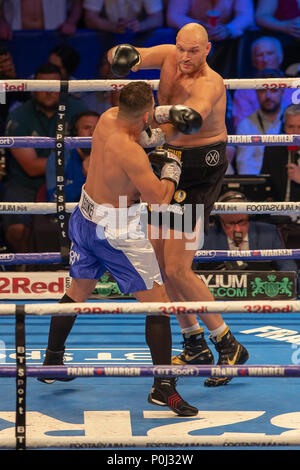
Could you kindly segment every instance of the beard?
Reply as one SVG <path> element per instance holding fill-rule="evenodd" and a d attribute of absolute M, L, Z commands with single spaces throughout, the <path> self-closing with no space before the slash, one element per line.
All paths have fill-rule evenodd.
<path fill-rule="evenodd" d="M 44 104 L 44 103 L 37 100 L 36 99 L 36 103 L 39 108 L 43 111 L 54 114 L 58 109 L 58 103 L 55 103 L 50 105 Z"/>
<path fill-rule="evenodd" d="M 261 105 L 261 108 L 263 112 L 267 114 L 270 113 L 270 114 L 276 112 L 280 109 L 280 103 L 274 103 L 276 104 L 272 104 L 274 105 L 269 107 L 264 106 L 264 104 Z"/>

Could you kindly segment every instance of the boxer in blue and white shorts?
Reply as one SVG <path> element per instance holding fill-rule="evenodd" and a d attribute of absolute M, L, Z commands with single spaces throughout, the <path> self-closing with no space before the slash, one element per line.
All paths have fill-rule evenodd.
<path fill-rule="evenodd" d="M 155 151 L 148 156 L 138 142 L 140 134 L 147 129 L 153 117 L 154 107 L 154 99 L 151 87 L 144 82 L 133 82 L 122 88 L 119 100 L 119 107 L 110 109 L 101 115 L 92 138 L 92 148 L 86 183 L 82 191 L 80 202 L 71 215 L 69 233 L 72 243 L 70 255 L 70 272 L 72 279 L 71 285 L 60 302 L 85 302 L 93 291 L 99 278 L 107 270 L 113 275 L 122 292 L 131 292 L 139 302 L 169 302 L 153 247 L 149 240 L 143 235 L 140 226 L 140 204 L 135 202 L 141 200 L 149 204 L 168 204 L 172 198 L 181 174 L 181 163 L 174 153 L 164 150 L 157 155 Z M 153 364 L 170 365 L 172 341 L 169 316 L 148 314 L 146 318 L 146 340 L 151 353 Z M 174 378 L 155 378 L 153 386 L 148 397 L 150 403 L 168 407 L 180 416 L 192 416 L 198 414 L 198 409 L 183 400 L 176 390 Z M 53 316 L 51 320 L 48 344 L 44 365 L 62 365 L 66 340 L 75 320 L 75 316 Z M 150 157 L 159 160 L 161 169 L 160 177 L 155 176 L 150 164 Z M 174 126 L 183 110 L 174 108 Z M 48 379 L 39 379 L 44 382 L 52 382 Z M 185 113 L 190 108 L 184 107 Z"/>
<path fill-rule="evenodd" d="M 120 288 L 121 292 L 126 293 L 151 289 L 155 281 L 159 285 L 163 284 L 158 263 L 152 245 L 141 230 L 140 223 L 141 204 L 136 204 L 128 208 L 112 208 L 96 204 L 87 194 L 83 188 L 81 199 L 71 216 L 69 226 L 69 236 L 72 242 L 70 256 L 70 276 L 73 278 L 98 280 L 106 270 L 110 272 Z M 121 226 L 121 221 L 127 218 L 125 226 Z"/>

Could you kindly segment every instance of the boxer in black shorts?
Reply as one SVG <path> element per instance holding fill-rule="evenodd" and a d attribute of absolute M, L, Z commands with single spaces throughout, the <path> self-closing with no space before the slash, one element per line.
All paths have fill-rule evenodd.
<path fill-rule="evenodd" d="M 198 214 L 197 205 L 203 204 L 204 208 L 204 229 L 207 234 L 208 231 L 209 217 L 215 203 L 221 191 L 223 179 L 228 165 L 226 154 L 226 142 L 218 142 L 218 143 L 201 147 L 192 147 L 188 148 L 177 147 L 173 145 L 163 144 L 162 148 L 175 154 L 182 162 L 183 168 L 178 187 L 169 205 L 175 205 L 174 213 L 170 207 L 170 228 L 180 227 L 188 231 L 195 229 Z M 187 206 L 191 208 L 191 223 L 185 224 L 176 219 L 183 217 L 184 213 L 177 210 L 178 205 L 181 207 Z M 163 223 L 161 213 L 159 218 L 153 217 L 153 213 L 150 209 L 149 214 L 149 223 L 154 224 L 157 219 L 160 225 Z"/>
<path fill-rule="evenodd" d="M 214 301 L 210 291 L 192 269 L 192 265 L 195 253 L 202 246 L 198 236 L 203 221 L 207 228 L 209 214 L 220 193 L 222 179 L 227 167 L 225 152 L 227 133 L 225 122 L 226 102 L 226 92 L 222 77 L 209 67 L 206 60 L 211 48 L 206 29 L 198 23 L 188 23 L 178 31 L 175 44 L 164 44 L 147 48 L 136 48 L 128 44 L 119 45 L 111 49 L 107 56 L 115 75 L 126 77 L 130 71 L 142 69 L 160 69 L 160 77 L 157 97 L 159 105 L 154 111 L 154 120 L 151 124 L 152 128 L 140 138 L 139 144 L 144 147 L 162 146 L 180 156 L 182 161 L 182 171 L 180 181 L 171 204 L 165 212 L 160 213 L 159 208 L 150 204 L 149 217 L 151 213 L 148 235 L 156 252 L 169 297 L 173 301 Z M 218 354 L 218 364 L 223 365 L 243 364 L 248 358 L 248 352 L 234 337 L 220 314 L 198 315 L 210 333 L 210 338 Z M 196 315 L 177 315 L 184 341 L 183 353 L 173 359 L 173 364 L 212 364 L 214 359 L 204 337 L 204 329 L 199 324 Z M 172 119 L 174 107 L 179 108 L 188 105 L 190 112 L 182 114 L 180 124 L 175 133 Z M 228 383 L 231 378 L 219 378 L 211 377 L 204 382 L 208 386 L 216 386 Z M 191 230 L 182 229 L 182 223 L 191 218 Z M 204 204 L 204 214 L 197 219 L 197 209 L 200 204 Z M 187 218 L 189 207 L 189 203 L 196 212 Z M 170 226 L 163 221 L 170 213 Z M 158 211 L 162 221 L 161 227 L 158 219 L 154 217 Z M 191 131 L 186 131 L 187 125 L 191 125 Z"/>

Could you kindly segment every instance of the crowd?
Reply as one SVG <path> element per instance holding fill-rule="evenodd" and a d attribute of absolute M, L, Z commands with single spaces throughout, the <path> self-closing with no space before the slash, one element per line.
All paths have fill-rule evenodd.
<path fill-rule="evenodd" d="M 0 0 L 0 80 L 20 78 L 76 80 L 76 74 L 82 58 L 76 47 L 70 46 L 69 39 L 74 38 L 79 30 L 96 31 L 104 52 L 97 58 L 98 66 L 96 76 L 86 78 L 114 78 L 105 53 L 114 45 L 126 42 L 140 47 L 155 43 L 174 43 L 177 31 L 187 23 L 196 22 L 205 26 L 212 46 L 207 63 L 224 78 L 276 78 L 300 76 L 299 46 L 300 32 L 300 6 L 297 0 L 194 0 L 54 0 L 50 2 L 11 0 Z M 260 90 L 227 90 L 226 122 L 228 134 L 300 134 L 300 104 L 293 98 L 295 90 L 284 88 L 267 88 Z M 52 149 L 14 148 L 9 151 L 1 149 L 1 201 L 55 201 L 55 157 Z M 269 174 L 271 183 L 271 198 L 275 201 L 297 201 L 300 187 L 300 153 L 298 147 L 227 146 L 228 169 L 226 175 L 250 175 Z M 54 92 L 37 92 L 31 93 L 11 92 L 6 94 L 6 102 L 0 106 L 0 135 L 15 136 L 55 136 L 59 94 Z M 68 96 L 66 122 L 67 136 L 91 136 L 100 115 L 110 107 L 118 104 L 118 92 L 87 92 Z M 44 61 L 27 76 L 15 67 L 15 58 L 9 49 L 16 31 L 47 31 L 56 31 L 56 44 Z M 40 239 L 39 232 L 43 224 L 37 223 L 33 217 L 25 215 L 1 216 L 1 243 L 14 252 L 45 251 L 45 245 L 37 246 L 34 241 Z M 89 150 L 80 148 L 65 152 L 66 202 L 79 201 L 81 187 L 88 169 Z M 48 218 L 46 224 L 53 242 L 53 219 Z"/>

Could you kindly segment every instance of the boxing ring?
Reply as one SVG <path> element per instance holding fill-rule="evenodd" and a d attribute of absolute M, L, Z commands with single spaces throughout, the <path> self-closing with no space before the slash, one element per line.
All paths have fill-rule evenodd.
<path fill-rule="evenodd" d="M 138 303 L 134 299 L 89 301 L 83 304 L 59 304 L 55 301 L 31 302 L 7 299 L 0 306 L 0 377 L 7 395 L 3 405 L 12 408 L 7 399 L 15 393 L 15 411 L 0 410 L 0 449 L 81 449 L 130 448 L 135 449 L 158 448 L 276 448 L 289 449 L 300 446 L 300 412 L 297 397 L 300 373 L 298 354 L 300 319 L 300 300 L 225 301 L 207 302 Z M 10 80 L 5 86 L 5 91 L 59 91 L 60 99 L 56 137 L 0 137 L 0 145 L 4 148 L 22 147 L 55 148 L 58 203 L 0 203 L 0 214 L 57 214 L 61 253 L 0 253 L 0 266 L 12 266 L 19 264 L 68 264 L 68 251 L 65 230 L 66 214 L 72 212 L 76 204 L 64 202 L 64 148 L 90 147 L 92 138 L 65 137 L 65 99 L 69 92 L 118 90 L 128 82 L 124 80 L 90 80 L 66 81 Z M 175 345 L 180 343 L 180 331 L 174 315 L 221 313 L 235 335 L 250 342 L 250 363 L 242 366 L 153 366 L 145 346 L 143 327 L 145 312 L 155 314 L 170 313 Z M 39 337 L 39 349 L 46 349 L 49 317 L 54 314 L 77 315 L 82 327 L 79 345 L 92 342 L 93 347 L 86 349 L 96 357 L 77 361 L 67 360 L 65 366 L 42 367 L 43 357 L 37 353 L 35 338 Z M 200 408 L 198 415 L 192 418 L 180 418 L 170 411 L 162 411 L 147 404 L 146 399 L 153 377 L 179 377 L 186 397 Z M 295 215 L 300 214 L 300 202 L 244 202 L 232 203 L 215 203 L 213 214 L 240 213 L 252 214 Z M 211 251 L 197 250 L 195 261 L 300 259 L 300 249 L 277 250 Z M 253 135 L 249 136 L 228 136 L 228 144 L 235 145 L 300 145 L 300 135 Z M 223 80 L 228 89 L 289 87 L 297 89 L 300 85 L 295 79 Z M 277 412 L 261 430 L 253 425 L 253 420 L 261 420 L 266 411 L 248 405 L 263 381 L 255 379 L 265 379 L 267 390 L 263 402 Z M 208 390 L 198 384 L 201 378 L 213 375 L 217 377 L 231 376 L 234 380 L 227 386 Z M 45 385 L 36 381 L 36 377 L 76 378 L 76 382 Z M 110 393 L 117 403 L 107 405 L 117 409 L 109 410 L 96 404 L 99 391 L 92 396 L 92 392 L 99 384 L 101 400 L 109 400 Z M 80 349 L 72 329 L 66 354 L 73 354 Z M 282 388 L 289 401 L 280 410 L 275 390 Z M 72 395 L 85 395 L 83 404 L 68 402 Z M 128 344 L 124 357 L 114 358 L 114 351 L 122 351 L 127 340 Z M 31 385 L 33 389 L 32 398 L 39 400 L 38 410 L 32 410 L 34 404 L 28 391 Z M 266 348 L 261 357 L 257 352 L 258 337 Z M 103 328 L 103 339 L 96 339 L 95 325 Z M 84 425 L 78 422 L 79 411 L 84 405 Z M 236 405 L 236 410 L 224 410 L 224 403 Z M 39 429 L 40 423 L 50 423 L 48 431 Z M 158 88 L 158 80 L 148 80 L 154 90 Z M 114 323 L 121 327 L 121 332 L 112 332 Z M 67 410 L 53 407 L 59 400 Z M 63 425 L 59 424 L 61 414 L 65 413 Z M 14 346 L 7 352 L 6 343 Z M 118 394 L 124 388 L 128 395 Z M 133 407 L 137 403 L 142 412 Z M 12 390 L 12 378 L 16 384 Z M 141 421 L 149 423 L 143 427 Z M 273 323 L 265 326 L 264 321 Z"/>

